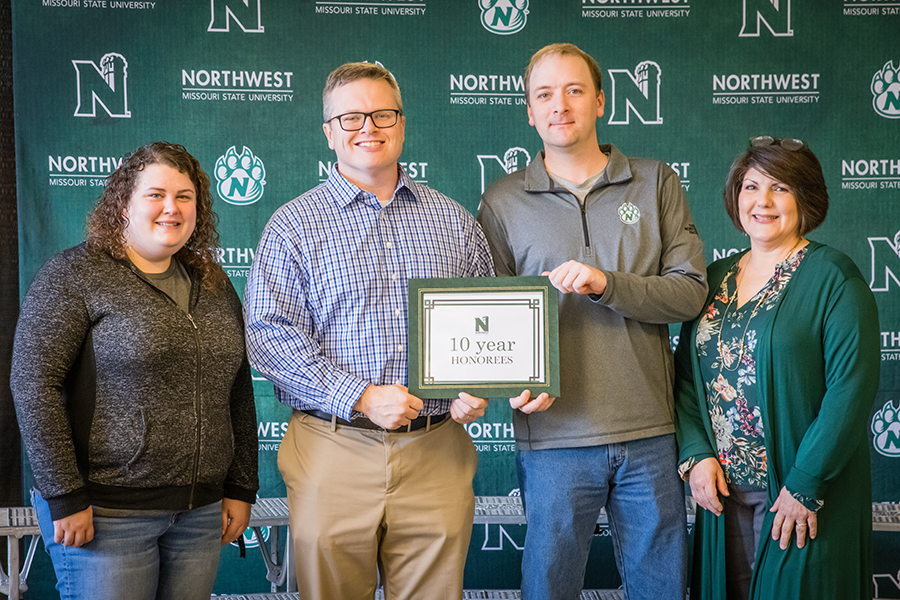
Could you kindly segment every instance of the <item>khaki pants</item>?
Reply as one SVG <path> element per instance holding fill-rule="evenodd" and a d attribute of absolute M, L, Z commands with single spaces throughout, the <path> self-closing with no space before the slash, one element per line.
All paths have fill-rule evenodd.
<path fill-rule="evenodd" d="M 449 418 L 431 428 L 407 433 L 391 433 L 338 426 L 295 410 L 278 454 L 278 466 L 286 484 L 299 591 L 304 600 L 371 600 L 377 587 L 377 568 L 381 568 L 386 600 L 439 599 L 460 599 L 463 592 L 463 571 L 471 535 L 474 512 L 473 478 L 477 465 L 477 453 L 464 427 Z"/>

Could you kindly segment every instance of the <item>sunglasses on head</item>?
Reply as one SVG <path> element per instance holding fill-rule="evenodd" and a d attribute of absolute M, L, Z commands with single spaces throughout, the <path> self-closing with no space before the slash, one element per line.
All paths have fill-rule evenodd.
<path fill-rule="evenodd" d="M 750 147 L 761 147 L 773 145 L 779 145 L 789 151 L 797 151 L 807 146 L 806 143 L 802 140 L 794 138 L 775 138 L 771 136 L 759 136 L 750 138 Z"/>

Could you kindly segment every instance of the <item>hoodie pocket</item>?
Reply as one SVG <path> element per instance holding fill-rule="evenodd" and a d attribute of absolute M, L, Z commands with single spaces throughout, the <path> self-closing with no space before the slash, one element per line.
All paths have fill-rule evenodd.
<path fill-rule="evenodd" d="M 121 485 L 132 473 L 133 467 L 147 451 L 150 425 L 144 407 L 136 407 L 124 414 L 105 415 L 100 419 L 96 419 L 92 428 L 89 455 L 91 466 L 91 479 L 100 483 Z"/>

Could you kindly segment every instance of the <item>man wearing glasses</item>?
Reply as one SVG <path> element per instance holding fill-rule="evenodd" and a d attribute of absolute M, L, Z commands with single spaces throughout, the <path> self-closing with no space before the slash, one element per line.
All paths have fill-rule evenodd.
<path fill-rule="evenodd" d="M 528 522 L 522 568 L 523 600 L 576 599 L 582 587 L 591 540 L 601 508 L 607 509 L 617 564 L 628 600 L 684 600 L 685 590 L 686 526 L 683 485 L 677 475 L 673 414 L 673 368 L 667 324 L 692 319 L 701 309 L 707 290 L 703 251 L 678 176 L 662 162 L 625 157 L 613 144 L 598 145 L 597 122 L 604 113 L 605 98 L 601 86 L 601 72 L 595 60 L 573 44 L 554 44 L 537 51 L 527 68 L 524 83 L 529 121 L 542 139 L 544 150 L 526 168 L 510 174 L 485 190 L 478 216 L 491 245 L 499 276 L 547 275 L 561 294 L 559 307 L 560 397 L 554 401 L 543 394 L 532 400 L 527 392 L 513 400 L 518 472 Z"/>
<path fill-rule="evenodd" d="M 455 201 L 410 179 L 398 163 L 404 140 L 405 125 L 399 88 L 389 71 L 369 63 L 348 63 L 329 74 L 323 94 L 325 137 L 338 158 L 327 181 L 279 208 L 264 230 L 244 293 L 248 351 L 252 365 L 274 384 L 276 398 L 294 409 L 277 460 L 286 485 L 301 598 L 372 598 L 380 571 L 386 599 L 461 598 L 463 591 L 463 569 L 471 534 L 474 509 L 472 482 L 478 459 L 472 441 L 461 424 L 482 417 L 488 401 L 463 393 L 453 400 L 423 400 L 407 393 L 407 279 L 493 276 L 489 246 L 473 217 Z"/>

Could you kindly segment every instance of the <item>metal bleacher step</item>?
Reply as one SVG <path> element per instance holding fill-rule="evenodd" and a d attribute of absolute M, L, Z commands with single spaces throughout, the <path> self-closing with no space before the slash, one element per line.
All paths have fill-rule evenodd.
<path fill-rule="evenodd" d="M 6 594 L 10 600 L 20 600 L 22 591 L 27 590 L 27 580 L 41 533 L 32 507 L 0 508 L 0 536 L 7 539 L 8 558 L 7 565 L 0 565 L 0 594 Z M 283 586 L 290 581 L 292 562 L 288 535 L 278 536 L 278 528 L 288 526 L 288 510 L 285 498 L 260 498 L 252 508 L 250 526 L 257 533 L 257 539 L 262 539 L 260 527 L 274 527 L 269 543 L 262 541 L 259 548 L 266 565 L 267 575 L 273 590 Z M 505 496 L 477 496 L 474 524 L 526 524 L 521 498 Z M 900 532 L 900 503 L 873 503 L 873 531 Z M 516 590 L 466 590 L 464 600 L 519 599 L 521 594 Z M 219 599 L 244 600 L 300 600 L 296 592 L 273 592 L 264 594 L 212 596 Z M 580 600 L 619 600 L 624 597 L 620 590 L 584 590 Z M 20 561 L 18 540 L 31 537 L 24 560 Z M 685 499 L 688 522 L 694 522 L 694 507 L 692 499 Z M 603 511 L 598 519 L 598 528 L 608 527 L 607 515 Z M 17 572 L 11 567 L 21 563 L 21 569 Z M 381 600 L 384 596 L 376 594 L 376 599 Z"/>
<path fill-rule="evenodd" d="M 0 509 L 0 536 L 7 538 L 7 571 L 0 564 L 0 594 L 6 594 L 10 600 L 18 600 L 20 592 L 27 589 L 27 580 L 36 550 L 40 540 L 40 531 L 35 513 L 32 507 L 14 507 Z M 19 540 L 27 536 L 32 536 L 20 571 L 18 567 L 20 563 Z"/>
<path fill-rule="evenodd" d="M 212 595 L 211 600 L 288 600 L 299 600 L 299 594 L 296 592 L 277 592 L 273 593 L 250 594 L 244 595 L 240 594 L 234 595 Z"/>
<path fill-rule="evenodd" d="M 521 595 L 519 590 L 467 590 L 463 592 L 462 600 L 519 600 Z M 213 600 L 300 600 L 299 594 L 295 592 L 291 593 L 280 593 L 241 595 L 213 596 Z M 620 590 L 584 590 L 581 595 L 581 600 L 624 600 L 624 592 Z M 378 589 L 373 600 L 384 600 L 383 590 Z"/>

